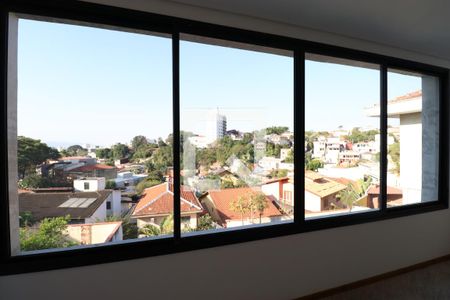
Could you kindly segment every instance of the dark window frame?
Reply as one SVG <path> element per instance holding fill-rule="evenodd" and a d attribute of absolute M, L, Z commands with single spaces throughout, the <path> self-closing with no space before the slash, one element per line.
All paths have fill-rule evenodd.
<path fill-rule="evenodd" d="M 448 70 L 440 67 L 362 51 L 258 32 L 138 11 L 77 1 L 46 1 L 6 0 L 0 6 L 0 61 L 1 79 L 0 84 L 1 120 L 0 156 L 4 162 L 8 160 L 7 128 L 8 26 L 9 13 L 60 19 L 133 29 L 172 34 L 173 80 L 174 175 L 174 224 L 175 230 L 173 238 L 143 239 L 102 246 L 87 246 L 71 249 L 60 249 L 11 257 L 10 242 L 8 188 L 8 164 L 0 164 L 1 193 L 0 210 L 0 275 L 15 274 L 111 262 L 180 252 L 313 231 L 401 217 L 448 208 L 448 126 L 446 117 L 448 110 Z M 386 209 L 386 182 L 382 179 L 381 189 L 382 195 L 380 209 L 375 211 L 362 212 L 323 218 L 305 220 L 303 199 L 304 187 L 304 172 L 295 172 L 294 199 L 297 199 L 294 208 L 294 222 L 267 226 L 254 226 L 243 229 L 217 231 L 202 234 L 181 236 L 180 227 L 180 205 L 178 200 L 180 195 L 179 156 L 180 111 L 179 104 L 179 33 L 184 33 L 293 51 L 294 55 L 294 139 L 298 141 L 304 140 L 305 89 L 305 52 L 377 64 L 380 66 L 381 148 L 381 172 L 386 175 L 387 115 L 387 72 L 388 68 L 412 71 L 439 77 L 440 88 L 439 111 L 439 183 L 438 200 Z M 301 170 L 304 163 L 303 148 L 296 147 L 294 153 L 294 164 Z"/>

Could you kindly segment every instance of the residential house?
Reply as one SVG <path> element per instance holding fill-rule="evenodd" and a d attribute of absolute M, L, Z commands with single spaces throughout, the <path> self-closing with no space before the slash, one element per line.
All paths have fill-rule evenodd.
<path fill-rule="evenodd" d="M 27 192 L 23 193 L 19 193 L 19 213 L 30 212 L 34 221 L 40 221 L 46 218 L 50 218 L 61 217 L 69 215 L 70 219 L 69 224 L 80 224 L 93 223 L 105 220 L 107 216 L 107 202 L 112 200 L 112 190 L 104 190 L 92 192 L 64 192 L 42 193 Z"/>
<path fill-rule="evenodd" d="M 253 212 L 253 217 L 250 212 L 244 213 L 242 217 L 240 212 L 233 211 L 231 208 L 232 202 L 237 200 L 240 197 L 249 197 L 253 194 L 257 193 L 258 191 L 252 188 L 245 187 L 241 188 L 235 188 L 216 190 L 211 190 L 206 194 L 202 196 L 200 200 L 216 223 L 223 227 L 228 228 L 239 226 L 259 223 L 259 212 Z M 263 212 L 261 216 L 261 223 L 266 223 L 285 220 L 289 218 L 283 215 L 270 198 L 266 196 L 267 207 Z"/>
<path fill-rule="evenodd" d="M 106 186 L 104 177 L 85 177 L 87 178 L 82 178 L 74 180 L 73 185 L 76 192 L 88 192 L 101 191 L 105 190 L 105 186 Z M 116 189 L 111 191 L 111 197 L 108 197 L 106 202 L 107 214 L 109 216 L 120 216 L 122 211 L 121 206 L 121 191 Z"/>
<path fill-rule="evenodd" d="M 333 204 L 336 205 L 337 201 L 337 196 L 339 192 L 345 190 L 347 186 L 323 176 L 318 173 L 311 171 L 305 171 L 305 210 L 312 212 L 318 212 L 331 209 L 333 208 Z"/>
<path fill-rule="evenodd" d="M 67 233 L 69 238 L 83 245 L 87 245 L 105 243 L 117 241 L 121 241 L 123 239 L 122 224 L 121 220 L 116 222 L 104 222 L 85 224 L 71 224 L 67 226 Z"/>
<path fill-rule="evenodd" d="M 103 177 L 108 180 L 111 179 L 115 179 L 117 176 L 117 171 L 116 167 L 110 166 L 103 164 L 96 164 L 98 163 L 94 164 L 86 165 L 71 169 L 65 172 L 69 175 L 73 177 Z"/>
<path fill-rule="evenodd" d="M 148 224 L 161 225 L 164 219 L 173 214 L 173 207 L 174 201 L 172 184 L 168 182 L 165 182 L 158 185 L 145 189 L 142 197 L 137 204 L 131 216 L 132 219 L 136 220 L 138 228 L 141 228 Z M 180 203 L 181 207 L 181 219 L 183 227 L 193 229 L 197 228 L 197 220 L 204 212 L 203 207 L 192 190 L 186 186 L 181 186 L 181 193 Z"/>

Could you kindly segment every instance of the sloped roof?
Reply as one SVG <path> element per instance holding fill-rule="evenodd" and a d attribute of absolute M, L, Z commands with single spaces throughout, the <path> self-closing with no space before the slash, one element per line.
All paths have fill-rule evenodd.
<path fill-rule="evenodd" d="M 169 186 L 167 182 L 145 189 L 143 197 L 141 198 L 131 216 L 167 215 L 172 214 L 174 209 L 173 207 L 174 199 L 172 190 L 169 190 Z M 203 208 L 192 190 L 185 186 L 182 186 L 180 191 L 181 213 L 196 212 L 202 212 Z"/>
<path fill-rule="evenodd" d="M 115 169 L 115 167 L 110 166 L 102 164 L 92 164 L 94 165 L 89 165 L 83 166 L 76 168 L 70 170 L 70 172 L 88 172 L 96 170 L 104 170 Z"/>
<path fill-rule="evenodd" d="M 305 190 L 322 198 L 336 193 L 347 188 L 347 186 L 343 184 L 327 178 L 315 172 L 309 171 L 305 171 Z"/>
<path fill-rule="evenodd" d="M 227 220 L 241 220 L 241 215 L 239 212 L 235 212 L 231 210 L 231 203 L 237 199 L 241 196 L 247 197 L 253 194 L 255 194 L 258 192 L 248 187 L 243 187 L 241 188 L 234 188 L 218 190 L 209 190 L 209 197 L 213 202 L 218 212 L 223 224 L 225 224 Z M 281 216 L 282 214 L 275 206 L 271 200 L 266 195 L 266 199 L 268 206 L 264 211 L 261 217 L 270 217 Z M 250 211 L 249 213 L 244 214 L 244 218 L 250 218 Z M 255 218 L 259 218 L 259 213 L 257 212 L 253 214 Z"/>
<path fill-rule="evenodd" d="M 38 221 L 45 218 L 58 217 L 69 215 L 71 219 L 84 219 L 93 215 L 94 213 L 107 198 L 111 194 L 112 190 L 102 190 L 104 191 L 90 192 L 80 192 L 72 193 L 64 192 L 42 193 L 19 193 L 19 212 L 31 212 L 34 219 Z M 95 201 L 91 203 L 88 207 L 61 207 L 59 206 L 71 198 L 95 198 Z"/>

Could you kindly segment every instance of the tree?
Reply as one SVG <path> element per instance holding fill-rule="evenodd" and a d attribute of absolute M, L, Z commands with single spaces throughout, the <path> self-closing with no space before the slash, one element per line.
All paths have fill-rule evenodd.
<path fill-rule="evenodd" d="M 40 175 L 34 174 L 27 176 L 21 180 L 19 182 L 19 186 L 20 188 L 29 189 L 38 188 L 61 187 L 71 187 L 73 183 L 63 178 L 48 177 L 44 177 Z"/>
<path fill-rule="evenodd" d="M 286 163 L 293 163 L 294 161 L 294 150 L 292 149 L 290 149 L 284 161 Z"/>
<path fill-rule="evenodd" d="M 105 185 L 105 188 L 108 189 L 115 189 L 117 186 L 115 181 L 113 180 L 108 180 Z"/>
<path fill-rule="evenodd" d="M 214 223 L 214 222 L 209 214 L 204 214 L 206 215 L 201 216 L 198 220 L 197 230 L 199 231 L 204 230 L 215 229 L 216 227 Z"/>
<path fill-rule="evenodd" d="M 117 143 L 111 147 L 112 155 L 112 157 L 114 160 L 124 158 L 129 154 L 129 149 L 127 145 L 121 143 Z"/>
<path fill-rule="evenodd" d="M 394 143 L 390 145 L 389 144 L 389 148 L 388 153 L 392 160 L 395 166 L 393 170 L 397 175 L 400 175 L 400 144 L 398 141 Z"/>
<path fill-rule="evenodd" d="M 287 131 L 288 131 L 289 128 L 285 126 L 274 126 L 266 128 L 266 134 L 268 135 L 273 134 L 277 134 L 279 135 Z"/>
<path fill-rule="evenodd" d="M 324 165 L 322 161 L 318 159 L 313 159 L 309 161 L 306 166 L 306 169 L 309 170 L 316 172 L 317 172 L 318 169 L 323 167 Z"/>
<path fill-rule="evenodd" d="M 366 195 L 368 189 L 371 184 L 371 178 L 367 179 L 369 180 L 365 180 L 361 179 L 359 180 L 354 184 L 350 183 L 348 184 L 346 189 L 340 192 L 339 191 L 338 197 L 339 199 L 345 207 L 349 208 L 350 213 L 354 205 L 359 199 L 365 195 Z"/>
<path fill-rule="evenodd" d="M 266 197 L 264 194 L 259 192 L 252 195 L 251 194 L 250 201 L 250 206 L 257 211 L 258 211 L 259 215 L 259 222 L 261 225 L 262 220 L 261 219 L 265 209 L 268 208 L 268 205 Z"/>
<path fill-rule="evenodd" d="M 140 182 L 135 186 L 135 190 L 138 195 L 142 194 L 145 189 L 148 188 L 152 187 L 161 183 L 162 183 L 162 181 L 153 179 L 154 178 L 146 178 Z"/>
<path fill-rule="evenodd" d="M 58 159 L 60 156 L 59 152 L 54 148 L 47 146 L 47 144 L 43 143 L 39 140 L 34 139 L 22 136 L 18 136 L 18 148 L 17 152 L 18 158 L 18 172 L 20 178 L 24 178 L 27 174 L 31 174 L 35 173 L 36 166 L 44 162 L 49 159 Z"/>
<path fill-rule="evenodd" d="M 146 137 L 142 135 L 138 135 L 133 138 L 131 142 L 131 147 L 133 151 L 137 151 L 140 147 L 144 147 L 148 145 L 148 142 Z"/>
<path fill-rule="evenodd" d="M 106 159 L 111 158 L 112 158 L 112 154 L 111 149 L 107 148 L 103 148 L 101 149 L 96 149 L 95 151 L 97 159 L 98 158 Z"/>
<path fill-rule="evenodd" d="M 275 169 L 271 171 L 268 176 L 270 178 L 279 178 L 286 177 L 288 173 L 288 170 L 284 169 Z"/>
<path fill-rule="evenodd" d="M 73 146 L 69 146 L 65 151 L 65 154 L 69 156 L 84 156 L 88 154 L 87 149 L 86 149 L 79 145 L 71 145 Z"/>
<path fill-rule="evenodd" d="M 239 213 L 241 216 L 242 225 L 244 225 L 244 217 L 245 213 L 249 212 L 250 210 L 249 200 L 244 196 L 239 196 L 238 198 L 230 202 L 230 210 L 234 212 Z"/>
<path fill-rule="evenodd" d="M 139 234 L 142 235 L 149 237 L 150 236 L 157 236 L 161 234 L 161 230 L 157 225 L 151 224 L 146 224 L 146 225 L 138 230 Z"/>
<path fill-rule="evenodd" d="M 170 216 L 165 217 L 161 223 L 160 227 L 161 229 L 161 234 L 171 234 L 173 233 L 174 225 L 173 219 L 173 215 L 168 215 Z"/>
<path fill-rule="evenodd" d="M 77 245 L 77 243 L 68 239 L 66 232 L 68 222 L 71 218 L 67 215 L 66 217 L 46 218 L 40 223 L 39 228 L 35 230 L 29 227 L 20 228 L 20 247 L 22 251 L 41 250 L 55 248 L 65 248 Z"/>

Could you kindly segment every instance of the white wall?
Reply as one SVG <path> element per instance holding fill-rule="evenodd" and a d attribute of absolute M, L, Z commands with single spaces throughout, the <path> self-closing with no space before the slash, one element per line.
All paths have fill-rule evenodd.
<path fill-rule="evenodd" d="M 321 210 L 321 199 L 319 196 L 315 195 L 314 194 L 307 191 L 305 191 L 305 209 L 312 212 L 320 212 Z"/>
<path fill-rule="evenodd" d="M 100 265 L 10 276 L 0 277 L 0 291 L 3 299 L 60 299 L 63 294 L 65 299 L 85 299 L 87 294 L 92 299 L 140 299 L 150 297 L 156 299 L 201 299 L 203 294 L 208 299 L 212 295 L 217 299 L 290 299 L 394 270 L 450 253 L 450 210 L 436 212 L 359 225 L 339 228 L 188 252 Z M 450 66 L 450 62 L 368 42 L 256 19 L 179 5 L 171 1 L 150 1 L 103 0 L 98 2 L 120 4 L 134 8 L 146 8 L 147 10 L 235 26 L 325 42 L 425 62 Z M 201 282 L 197 276 L 188 276 L 179 270 L 201 270 Z M 133 286 L 142 288 L 125 288 L 123 278 L 133 278 Z M 152 276 L 150 291 L 148 272 L 159 276 Z M 74 282 L 83 288 L 73 289 Z"/>

